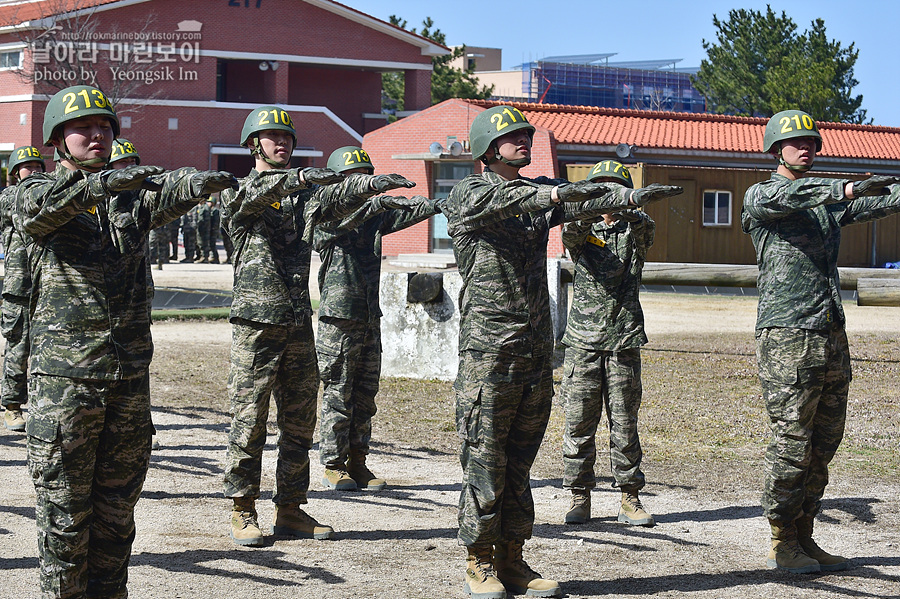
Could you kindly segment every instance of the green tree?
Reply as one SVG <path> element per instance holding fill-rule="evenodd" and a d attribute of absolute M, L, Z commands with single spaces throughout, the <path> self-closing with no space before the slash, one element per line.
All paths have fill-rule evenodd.
<path fill-rule="evenodd" d="M 715 43 L 702 40 L 707 56 L 692 82 L 705 98 L 711 110 L 720 113 L 750 116 L 770 116 L 782 110 L 795 108 L 810 112 L 817 120 L 861 123 L 865 121 L 866 111 L 860 108 L 863 99 L 861 95 L 852 96 L 853 87 L 858 84 L 852 73 L 859 54 L 852 42 L 847 48 L 835 40 L 828 40 L 823 19 L 814 20 L 810 30 L 798 32 L 796 23 L 782 11 L 779 16 L 768 5 L 765 13 L 756 10 L 736 9 L 729 11 L 728 19 L 723 21 L 713 14 L 713 23 L 717 31 Z"/>
<path fill-rule="evenodd" d="M 474 75 L 474 69 L 461 69 L 450 66 L 451 61 L 466 55 L 465 45 L 454 49 L 450 55 L 432 57 L 432 105 L 451 98 L 486 99 L 493 94 L 493 86 L 480 86 L 478 80 Z M 383 73 L 383 88 L 382 103 L 383 109 L 400 111 L 404 109 L 404 77 L 402 72 Z M 422 29 L 418 34 L 438 44 L 446 45 L 446 36 L 441 30 L 435 27 L 432 19 L 428 17 L 422 22 Z M 395 15 L 390 15 L 389 23 L 416 34 L 416 28 L 408 29 L 406 20 L 401 19 Z"/>

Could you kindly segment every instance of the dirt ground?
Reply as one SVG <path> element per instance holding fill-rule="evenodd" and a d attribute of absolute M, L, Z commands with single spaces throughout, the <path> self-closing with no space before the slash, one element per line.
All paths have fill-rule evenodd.
<path fill-rule="evenodd" d="M 598 458 L 599 485 L 594 494 L 594 519 L 580 527 L 562 525 L 568 498 L 561 488 L 560 407 L 555 406 L 545 443 L 535 467 L 533 486 L 537 514 L 534 538 L 526 544 L 526 557 L 535 569 L 559 581 L 568 597 L 680 597 L 703 598 L 839 597 L 900 597 L 900 469 L 888 457 L 900 453 L 896 384 L 900 351 L 900 309 L 846 307 L 855 361 L 848 440 L 836 458 L 816 536 L 823 547 L 853 558 L 856 568 L 837 574 L 793 575 L 766 570 L 767 527 L 759 506 L 761 456 L 766 435 L 754 378 L 752 348 L 755 299 L 645 293 L 643 299 L 651 342 L 645 349 L 645 402 L 641 415 L 647 480 L 644 501 L 659 523 L 651 529 L 616 524 L 616 493 L 611 489 L 605 452 Z M 323 489 L 317 451 L 313 450 L 309 513 L 337 530 L 337 541 L 267 539 L 265 548 L 238 548 L 228 537 L 229 502 L 221 496 L 222 463 L 228 419 L 225 391 L 231 328 L 225 322 L 162 322 L 152 327 L 157 350 L 151 374 L 158 443 L 137 512 L 138 528 L 129 581 L 130 596 L 141 599 L 379 597 L 462 598 L 463 551 L 456 543 L 456 510 L 461 472 L 456 456 L 450 384 L 396 379 L 383 382 L 370 465 L 390 482 L 382 493 L 340 493 Z M 25 466 L 24 437 L 1 430 L 0 435 L 0 599 L 36 596 L 37 565 L 33 491 Z M 182 265 L 164 268 L 156 284 L 213 289 L 230 281 L 228 266 Z M 261 523 L 271 522 L 275 432 L 273 425 L 264 460 L 264 495 L 259 505 Z M 707 367 L 718 376 L 697 392 L 690 381 L 703 378 Z"/>

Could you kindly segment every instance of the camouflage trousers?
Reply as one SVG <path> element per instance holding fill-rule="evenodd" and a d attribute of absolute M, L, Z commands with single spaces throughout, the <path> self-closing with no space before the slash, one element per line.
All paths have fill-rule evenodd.
<path fill-rule="evenodd" d="M 27 371 L 30 345 L 28 335 L 28 298 L 18 298 L 6 295 L 3 299 L 2 310 L 0 314 L 0 331 L 7 342 L 3 359 L 2 372 L 0 376 L 0 405 L 5 407 L 11 404 L 25 404 L 28 398 L 27 383 Z"/>
<path fill-rule="evenodd" d="M 169 261 L 168 244 L 168 232 L 165 226 L 151 230 L 149 233 L 149 262 L 157 264 L 161 264 Z"/>
<path fill-rule="evenodd" d="M 565 408 L 565 427 L 563 439 L 564 488 L 586 490 L 596 487 L 594 469 L 597 453 L 595 438 L 604 407 L 609 430 L 610 463 L 615 487 L 630 491 L 638 491 L 645 485 L 644 475 L 640 468 L 642 452 L 638 434 L 638 416 L 642 395 L 640 348 L 625 349 L 618 352 L 586 350 L 567 346 L 565 354 L 562 394 Z"/>
<path fill-rule="evenodd" d="M 138 378 L 114 381 L 73 379 L 39 374 L 28 377 L 32 401 L 27 426 L 27 462 L 36 492 L 36 519 L 40 565 L 41 598 L 98 597 L 120 599 L 127 597 L 127 570 L 135 534 L 134 508 L 138 500 L 149 464 L 153 426 L 151 420 L 148 373 Z"/>
<path fill-rule="evenodd" d="M 172 260 L 177 260 L 178 254 L 178 240 L 180 224 L 178 218 L 172 222 L 166 225 L 168 244 L 167 250 L 169 253 L 169 258 Z"/>
<path fill-rule="evenodd" d="M 196 252 L 196 229 L 193 227 L 182 227 L 182 235 L 185 255 L 185 259 L 194 261 Z"/>
<path fill-rule="evenodd" d="M 328 468 L 343 467 L 347 462 L 351 450 L 363 454 L 368 454 L 372 428 L 371 421 L 376 412 L 375 398 L 378 391 L 381 366 L 381 345 L 380 318 L 372 323 L 321 317 L 318 324 L 316 346 L 320 375 L 324 386 L 320 427 L 320 462 Z"/>
<path fill-rule="evenodd" d="M 773 328 L 757 331 L 757 357 L 763 397 L 770 420 L 771 439 L 765 457 L 765 473 L 762 503 L 766 516 L 770 519 L 790 523 L 803 513 L 814 514 L 818 512 L 828 479 L 828 467 L 843 438 L 851 371 L 849 347 L 843 327 L 830 331 Z"/>
<path fill-rule="evenodd" d="M 266 440 L 270 399 L 274 399 L 277 412 L 276 421 L 278 430 L 277 447 L 278 451 L 273 498 L 275 504 L 306 503 L 310 477 L 308 453 L 311 447 L 316 421 L 316 408 L 319 380 L 312 326 L 308 317 L 302 325 L 271 325 L 233 318 L 233 336 L 228 391 L 230 397 L 232 421 L 229 433 L 224 483 L 224 496 L 258 498 L 260 494 L 262 455 Z"/>
<path fill-rule="evenodd" d="M 210 243 L 210 233 L 207 227 L 197 228 L 197 252 L 200 258 L 210 258 L 212 253 Z"/>
<path fill-rule="evenodd" d="M 458 540 L 465 546 L 493 544 L 531 538 L 535 514 L 530 485 L 530 470 L 542 441 L 549 418 L 553 394 L 551 357 L 525 357 L 467 350 L 460 352 L 459 373 L 454 385 L 456 396 L 456 427 L 461 440 L 460 458 L 463 476 L 458 516 L 459 524 Z"/>

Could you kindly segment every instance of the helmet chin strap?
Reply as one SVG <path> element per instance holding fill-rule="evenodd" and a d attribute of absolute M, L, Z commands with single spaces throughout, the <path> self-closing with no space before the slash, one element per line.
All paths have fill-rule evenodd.
<path fill-rule="evenodd" d="M 531 164 L 531 157 L 527 156 L 523 158 L 512 160 L 507 159 L 502 156 L 499 151 L 499 147 L 495 145 L 491 146 L 494 151 L 494 156 L 491 158 L 482 158 L 483 161 L 487 166 L 494 162 L 501 162 L 512 167 L 521 168 Z"/>
<path fill-rule="evenodd" d="M 81 168 L 88 170 L 100 170 L 109 164 L 109 158 L 92 158 L 84 161 L 76 158 L 68 151 L 64 139 L 62 139 L 60 146 L 60 154 L 63 158 L 72 162 Z"/>
<path fill-rule="evenodd" d="M 276 168 L 285 168 L 287 165 L 270 158 L 266 155 L 257 135 L 252 138 L 253 146 L 251 150 L 251 155 L 258 155 L 266 163 Z"/>
<path fill-rule="evenodd" d="M 808 165 L 791 165 L 786 162 L 783 158 L 781 149 L 779 146 L 778 150 L 777 155 L 780 165 L 782 165 L 789 170 L 793 172 L 797 172 L 802 173 L 808 172 L 812 167 L 812 162 Z"/>

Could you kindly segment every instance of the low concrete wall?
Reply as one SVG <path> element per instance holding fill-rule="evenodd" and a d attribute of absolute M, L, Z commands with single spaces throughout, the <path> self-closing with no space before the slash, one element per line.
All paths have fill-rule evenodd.
<path fill-rule="evenodd" d="M 380 298 L 382 313 L 382 376 L 450 380 L 456 377 L 458 366 L 459 309 L 458 300 L 462 284 L 458 270 L 442 272 L 443 291 L 434 302 L 412 303 L 407 301 L 409 281 L 416 273 L 406 272 L 382 272 Z M 560 339 L 565 327 L 567 312 L 567 297 L 562 282 L 560 260 L 548 260 L 548 281 L 550 293 L 551 313 L 556 340 Z"/>

